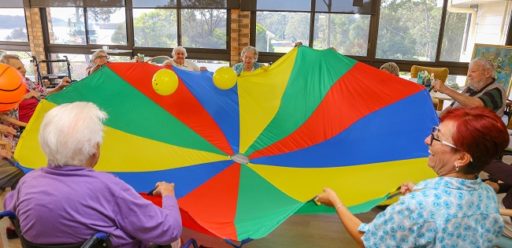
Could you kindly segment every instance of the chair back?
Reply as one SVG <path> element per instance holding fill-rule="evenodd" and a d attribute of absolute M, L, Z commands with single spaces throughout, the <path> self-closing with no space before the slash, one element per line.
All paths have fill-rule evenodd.
<path fill-rule="evenodd" d="M 148 60 L 147 62 L 154 64 L 156 64 L 160 65 L 164 63 L 165 61 L 170 60 L 172 59 L 168 56 L 157 56 L 155 57 L 154 57 Z"/>
<path fill-rule="evenodd" d="M 434 74 L 435 79 L 438 79 L 442 81 L 442 82 L 446 82 L 446 80 L 449 74 L 449 69 L 445 67 L 427 67 L 423 66 L 413 65 L 410 70 L 411 74 L 411 78 L 417 78 L 420 71 L 426 71 L 430 74 Z"/>

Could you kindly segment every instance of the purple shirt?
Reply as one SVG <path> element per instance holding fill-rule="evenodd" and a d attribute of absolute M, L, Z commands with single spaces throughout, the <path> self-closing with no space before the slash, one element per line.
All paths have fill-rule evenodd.
<path fill-rule="evenodd" d="M 180 237 L 182 229 L 181 219 L 178 205 L 174 196 L 164 196 L 162 209 L 144 199 L 131 187 L 111 174 L 101 172 L 97 172 L 92 169 L 79 166 L 63 166 L 65 167 L 43 168 L 30 172 L 21 179 L 16 189 L 8 194 L 4 202 L 5 210 L 14 210 L 18 216 L 24 237 L 31 242 L 45 244 L 77 243 L 87 239 L 96 232 L 101 231 L 109 234 L 113 245 L 117 247 L 144 247 L 150 244 L 169 244 Z"/>

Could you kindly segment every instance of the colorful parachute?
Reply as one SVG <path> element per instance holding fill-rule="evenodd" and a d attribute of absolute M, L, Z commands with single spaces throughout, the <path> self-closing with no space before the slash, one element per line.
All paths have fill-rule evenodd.
<path fill-rule="evenodd" d="M 185 226 L 201 232 L 232 240 L 244 240 L 264 237 L 291 215 L 298 212 L 323 212 L 325 208 L 313 206 L 310 200 L 326 186 L 334 188 L 346 204 L 356 212 L 365 211 L 381 201 L 403 181 L 417 181 L 434 175 L 426 164 L 427 148 L 423 141 L 438 120 L 428 93 L 422 86 L 401 79 L 339 54 L 332 49 L 316 50 L 301 46 L 291 51 L 269 67 L 241 75 L 236 86 L 228 90 L 219 90 L 212 84 L 212 72 L 192 72 L 174 69 L 180 80 L 178 88 L 171 96 L 161 96 L 152 89 L 151 80 L 154 73 L 163 67 L 142 63 L 112 63 L 66 89 L 43 100 L 20 140 L 15 157 L 27 170 L 45 166 L 46 160 L 37 141 L 38 129 L 45 113 L 59 104 L 77 101 L 91 101 L 110 114 L 106 124 L 105 138 L 97 170 L 113 172 L 140 192 L 149 191 L 157 180 L 176 182 L 176 190 Z"/>

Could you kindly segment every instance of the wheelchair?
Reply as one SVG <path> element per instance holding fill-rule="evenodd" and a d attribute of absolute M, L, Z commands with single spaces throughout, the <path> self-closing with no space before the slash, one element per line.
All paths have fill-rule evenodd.
<path fill-rule="evenodd" d="M 72 244 L 36 244 L 31 242 L 27 240 L 22 236 L 18 221 L 14 212 L 12 211 L 0 211 L 0 219 L 5 217 L 9 218 L 14 225 L 17 233 L 19 237 L 23 248 L 109 248 L 113 247 L 108 234 L 103 232 L 98 232 L 92 235 L 90 238 L 83 242 Z M 197 248 L 199 247 L 197 243 L 194 239 L 190 239 L 181 246 L 184 248 L 192 247 Z M 165 248 L 170 247 L 170 245 L 158 245 L 154 248 Z"/>

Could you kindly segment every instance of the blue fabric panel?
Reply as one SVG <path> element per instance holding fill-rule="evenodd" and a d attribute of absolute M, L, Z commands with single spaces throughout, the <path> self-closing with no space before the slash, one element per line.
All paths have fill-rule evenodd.
<path fill-rule="evenodd" d="M 190 91 L 202 105 L 215 121 L 223 132 L 236 155 L 239 151 L 239 104 L 236 84 L 233 88 L 227 90 L 222 90 L 216 87 L 213 83 L 212 77 L 213 73 L 204 71 L 200 72 L 187 71 L 179 68 L 175 68 L 175 71 Z"/>
<path fill-rule="evenodd" d="M 424 157 L 428 156 L 428 147 L 423 141 L 430 133 L 433 126 L 438 124 L 439 120 L 431 104 L 430 95 L 425 91 L 421 91 L 411 96 L 374 112 L 362 118 L 342 132 L 328 140 L 307 148 L 275 156 L 264 157 L 253 159 L 251 163 L 291 167 L 334 167 L 367 164 Z"/>

